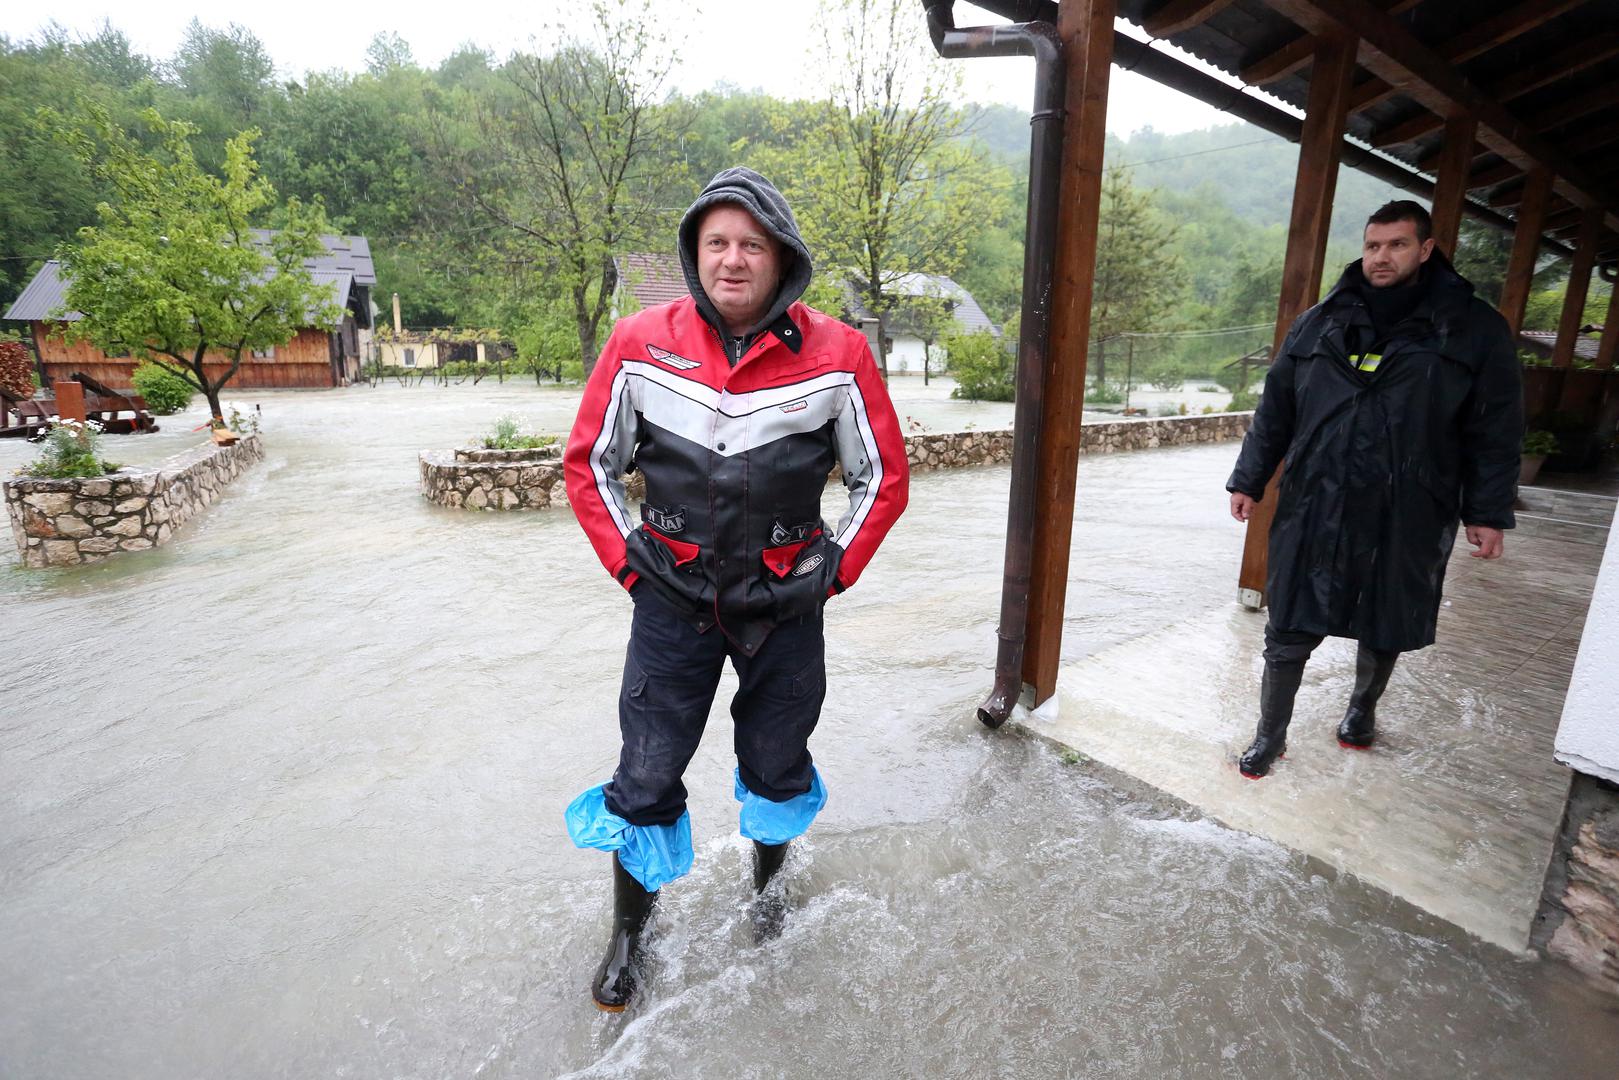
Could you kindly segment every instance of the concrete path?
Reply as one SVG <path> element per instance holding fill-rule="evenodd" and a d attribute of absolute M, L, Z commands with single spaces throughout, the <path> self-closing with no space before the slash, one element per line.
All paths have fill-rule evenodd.
<path fill-rule="evenodd" d="M 1353 681 L 1354 644 L 1333 638 L 1315 653 L 1300 691 L 1286 757 L 1263 782 L 1242 779 L 1233 762 L 1254 732 L 1264 614 L 1248 612 L 1232 603 L 1090 655 L 1061 672 L 1056 719 L 1025 719 L 1026 726 L 1190 803 L 1227 825 L 1273 839 L 1367 881 L 1506 949 L 1525 950 L 1548 859 L 1565 804 L 1569 772 L 1552 759 L 1553 740 L 1614 501 L 1587 496 L 1583 514 L 1543 498 L 1509 537 L 1507 559 L 1490 565 L 1470 558 L 1460 540 L 1449 570 L 1436 646 L 1402 658 L 1379 712 L 1380 740 L 1369 753 L 1343 750 L 1334 733 Z M 1555 508 L 1555 522 L 1538 520 Z"/>

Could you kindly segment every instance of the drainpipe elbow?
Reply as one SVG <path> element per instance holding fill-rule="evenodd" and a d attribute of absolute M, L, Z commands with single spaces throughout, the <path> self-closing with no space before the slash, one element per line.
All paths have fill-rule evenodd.
<path fill-rule="evenodd" d="M 945 56 L 945 40 L 947 32 L 954 30 L 953 5 L 955 0 L 923 0 L 931 40 L 936 51 L 941 57 Z"/>

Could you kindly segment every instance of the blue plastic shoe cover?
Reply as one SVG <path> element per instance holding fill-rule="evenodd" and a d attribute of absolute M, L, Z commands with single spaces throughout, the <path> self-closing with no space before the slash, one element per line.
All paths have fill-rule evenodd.
<path fill-rule="evenodd" d="M 694 863 L 689 814 L 683 812 L 675 823 L 663 825 L 636 826 L 610 811 L 605 804 L 604 784 L 589 789 L 575 799 L 566 809 L 565 818 L 569 835 L 577 847 L 617 852 L 623 867 L 651 893 L 689 873 Z"/>
<path fill-rule="evenodd" d="M 809 827 L 826 802 L 826 792 L 818 772 L 812 765 L 812 781 L 810 790 L 782 802 L 774 802 L 752 792 L 745 786 L 737 769 L 735 777 L 735 797 L 740 803 L 740 831 L 744 837 L 769 845 L 785 843 L 803 834 Z"/>

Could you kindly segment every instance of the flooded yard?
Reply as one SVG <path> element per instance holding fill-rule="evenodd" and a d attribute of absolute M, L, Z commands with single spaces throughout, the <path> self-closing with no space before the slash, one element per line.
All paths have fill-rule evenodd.
<path fill-rule="evenodd" d="M 0 686 L 0 1077 L 9 1077 L 951 1077 L 1610 1077 L 1619 1054 L 1619 1012 L 1561 967 L 1508 954 L 1284 847 L 1224 828 L 1113 774 L 972 718 L 991 680 L 1009 471 L 1003 466 L 916 476 L 909 510 L 858 585 L 827 607 L 829 698 L 812 747 L 830 793 L 827 808 L 787 867 L 796 905 L 782 938 L 760 949 L 748 934 L 746 854 L 730 789 L 729 673 L 689 774 L 696 870 L 666 890 L 655 923 L 652 972 L 640 1002 L 618 1018 L 595 1011 L 586 990 L 607 929 L 608 860 L 570 846 L 560 814 L 574 794 L 610 776 L 619 745 L 614 709 L 631 609 L 566 510 L 482 515 L 430 506 L 417 492 L 417 452 L 466 442 L 507 412 L 543 431 L 567 431 L 576 390 L 485 385 L 227 394 L 262 406 L 267 456 L 168 546 L 65 572 L 0 565 L 7 662 Z M 1069 661 L 1231 601 L 1242 533 L 1224 514 L 1233 444 L 1083 459 L 1064 656 Z M 952 402 L 939 387 L 896 380 L 896 409 L 929 430 L 1005 427 L 1013 406 Z M 152 436 L 108 437 L 109 457 L 145 465 L 200 440 L 196 407 Z M 9 474 L 34 448 L 4 442 L 0 468 Z"/>

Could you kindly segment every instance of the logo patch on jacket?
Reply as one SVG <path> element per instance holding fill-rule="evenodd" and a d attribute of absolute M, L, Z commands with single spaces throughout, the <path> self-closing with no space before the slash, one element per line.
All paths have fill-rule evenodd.
<path fill-rule="evenodd" d="M 807 541 L 818 527 L 818 522 L 807 522 L 789 527 L 783 524 L 779 518 L 772 524 L 771 537 L 771 546 L 779 547 L 794 543 L 799 543 Z"/>
<path fill-rule="evenodd" d="M 690 360 L 668 350 L 649 344 L 645 348 L 652 359 L 681 370 L 689 370 L 700 366 L 699 362 Z"/>
<path fill-rule="evenodd" d="M 782 413 L 792 413 L 803 410 L 807 408 L 807 400 L 801 399 L 780 407 Z"/>
<path fill-rule="evenodd" d="M 792 572 L 792 576 L 803 576 L 813 571 L 824 562 L 824 557 L 820 554 L 815 554 L 798 565 Z"/>
<path fill-rule="evenodd" d="M 667 536 L 684 531 L 686 523 L 686 510 L 683 506 L 672 512 L 643 503 L 641 507 L 642 520 Z"/>

